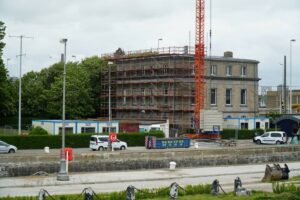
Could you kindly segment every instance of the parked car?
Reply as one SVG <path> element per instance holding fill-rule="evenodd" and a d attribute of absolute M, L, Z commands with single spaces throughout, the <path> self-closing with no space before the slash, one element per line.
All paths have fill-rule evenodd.
<path fill-rule="evenodd" d="M 13 145 L 8 144 L 5 142 L 0 140 L 0 153 L 15 153 L 17 151 L 17 147 L 16 147 Z"/>
<path fill-rule="evenodd" d="M 281 131 L 269 131 L 271 132 L 267 132 L 262 135 L 259 136 L 255 136 L 252 141 L 258 144 L 283 144 L 287 142 L 287 136 L 285 132 Z"/>
<path fill-rule="evenodd" d="M 94 151 L 96 150 L 100 150 L 100 151 L 104 150 L 108 148 L 108 136 L 106 135 L 92 135 L 90 139 L 90 149 Z M 112 145 L 113 149 L 119 150 L 123 150 L 127 149 L 127 143 L 119 140 L 117 138 L 116 142 L 113 142 Z"/>

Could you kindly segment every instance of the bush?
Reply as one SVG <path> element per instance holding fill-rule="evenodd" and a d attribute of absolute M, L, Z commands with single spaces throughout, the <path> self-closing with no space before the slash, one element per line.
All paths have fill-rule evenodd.
<path fill-rule="evenodd" d="M 254 130 L 240 129 L 242 130 L 238 130 L 238 139 L 252 139 L 255 135 L 255 133 L 257 133 L 261 134 L 265 131 L 262 129 L 252 129 Z M 236 132 L 236 130 L 234 129 L 223 129 L 222 133 L 221 134 L 222 139 L 226 139 L 235 138 Z"/>
<path fill-rule="evenodd" d="M 39 126 L 35 127 L 32 127 L 29 131 L 29 135 L 48 135 L 48 132 L 46 130 Z"/>
<path fill-rule="evenodd" d="M 41 149 L 47 146 L 51 148 L 61 148 L 61 136 L 57 135 L 53 136 L 54 135 L 38 135 L 18 136 L 20 135 L 8 136 L 0 135 L 0 139 L 10 144 L 15 145 L 19 149 Z M 148 134 L 142 133 L 122 133 L 118 134 L 118 139 L 127 142 L 128 146 L 145 146 L 145 136 L 148 135 L 159 137 L 164 137 L 164 135 L 161 131 L 157 133 L 146 133 Z M 66 147 L 79 148 L 85 148 L 89 147 L 90 138 L 92 134 L 79 134 L 75 135 L 66 135 L 65 137 Z"/>

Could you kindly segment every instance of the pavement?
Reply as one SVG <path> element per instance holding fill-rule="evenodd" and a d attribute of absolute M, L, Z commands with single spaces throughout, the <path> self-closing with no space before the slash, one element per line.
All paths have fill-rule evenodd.
<path fill-rule="evenodd" d="M 211 184 L 214 179 L 218 179 L 221 185 L 225 191 L 233 191 L 233 184 L 234 180 L 238 175 L 241 179 L 244 187 L 248 189 L 270 191 L 272 191 L 272 187 L 271 183 L 262 183 L 261 180 L 264 174 L 265 168 L 265 164 L 257 164 L 253 165 L 222 166 L 214 167 L 188 168 L 183 168 L 172 170 L 168 169 L 148 170 L 138 170 L 126 171 L 108 172 L 86 173 L 69 173 L 70 181 L 56 181 L 56 174 L 52 174 L 48 176 L 34 176 L 18 177 L 0 178 L 0 197 L 11 196 L 37 196 L 41 188 L 47 190 L 51 195 L 60 194 L 80 194 L 83 189 L 87 187 L 90 187 L 97 193 L 117 191 L 123 191 L 130 185 L 132 185 L 139 189 L 146 188 L 154 188 L 170 186 L 172 182 L 176 182 L 181 186 L 201 184 Z M 290 177 L 300 175 L 300 162 L 292 162 L 287 163 L 291 171 L 290 173 Z M 284 163 L 280 163 L 282 167 Z"/>

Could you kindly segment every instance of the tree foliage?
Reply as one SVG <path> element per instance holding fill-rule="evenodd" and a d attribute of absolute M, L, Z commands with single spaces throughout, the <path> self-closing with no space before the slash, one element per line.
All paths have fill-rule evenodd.
<path fill-rule="evenodd" d="M 101 74 L 103 69 L 107 68 L 107 62 L 102 60 L 98 56 L 94 56 L 85 59 L 80 62 L 68 62 L 66 65 L 67 72 L 66 77 L 66 118 L 71 119 L 91 117 L 99 117 L 101 98 L 100 100 L 101 89 Z M 22 115 L 30 117 L 57 118 L 60 118 L 62 114 L 63 79 L 63 62 L 58 62 L 38 72 L 27 72 L 22 78 Z M 5 27 L 4 23 L 0 21 L 0 117 L 10 116 L 14 116 L 17 110 L 18 94 L 18 88 L 19 80 L 15 81 L 10 80 L 8 76 L 8 72 L 4 65 L 2 54 L 5 44 L 3 41 L 5 34 Z M 122 53 L 121 48 L 119 53 Z"/>
<path fill-rule="evenodd" d="M 5 31 L 6 27 L 2 21 L 0 21 L 0 116 L 6 116 L 14 114 L 16 111 L 15 103 L 16 101 L 15 96 L 15 92 L 13 82 L 9 79 L 8 74 L 8 72 L 5 66 L 2 58 L 3 54 L 3 50 L 5 46 L 5 44 L 3 40 L 5 36 Z"/>

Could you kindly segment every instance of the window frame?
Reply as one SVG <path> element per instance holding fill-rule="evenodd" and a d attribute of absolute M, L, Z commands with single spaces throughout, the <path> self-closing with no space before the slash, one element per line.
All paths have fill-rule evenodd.
<path fill-rule="evenodd" d="M 227 106 L 231 106 L 232 104 L 232 89 L 230 88 L 226 88 L 225 93 L 225 105 Z M 229 101 L 231 102 L 227 103 L 227 91 L 229 91 Z"/>
<path fill-rule="evenodd" d="M 211 88 L 210 91 L 210 105 L 216 106 L 217 104 L 217 88 Z M 212 93 L 213 90 L 214 92 L 214 98 L 212 98 L 213 91 Z M 214 102 L 211 101 L 214 99 Z"/>
<path fill-rule="evenodd" d="M 247 89 L 241 89 L 240 93 L 241 91 L 240 96 L 240 105 L 244 106 L 247 105 Z M 245 93 L 242 92 L 245 91 Z M 244 103 L 243 101 L 244 99 Z"/>

